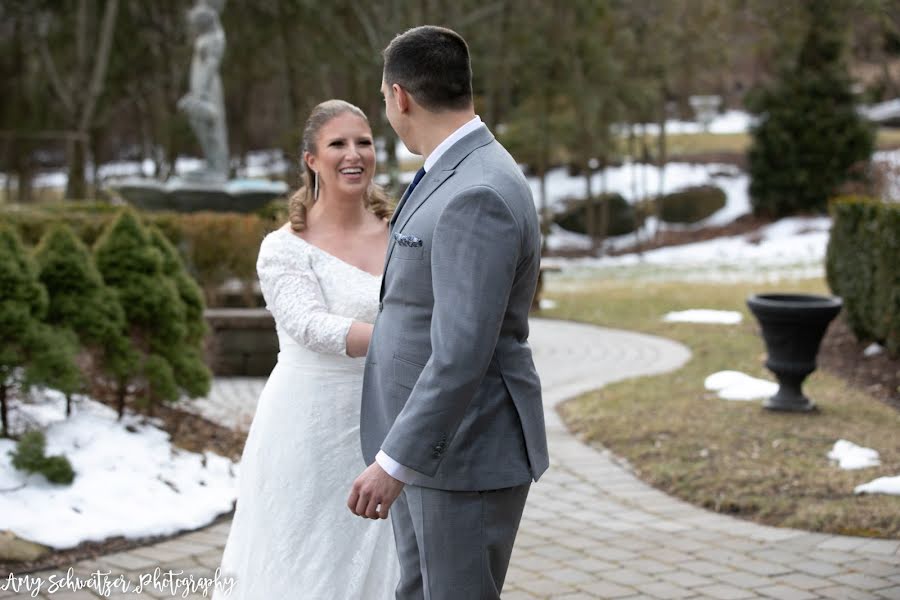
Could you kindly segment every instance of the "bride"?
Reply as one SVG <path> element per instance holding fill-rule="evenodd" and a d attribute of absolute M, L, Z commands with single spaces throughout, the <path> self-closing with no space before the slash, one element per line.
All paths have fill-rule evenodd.
<path fill-rule="evenodd" d="M 371 182 L 375 171 L 375 151 L 369 123 L 361 109 L 343 101 L 331 100 L 318 105 L 310 115 L 303 133 L 304 186 L 290 200 L 290 222 L 263 239 L 256 268 L 267 307 L 275 318 L 280 347 L 279 359 L 260 397 L 241 460 L 238 499 L 221 566 L 222 575 L 237 579 L 229 599 L 302 598 L 309 600 L 376 600 L 393 598 L 399 575 L 399 565 L 389 522 L 357 518 L 346 509 L 346 491 L 364 466 L 359 445 L 359 413 L 364 360 L 378 308 L 379 289 L 391 209 L 382 190 Z"/>

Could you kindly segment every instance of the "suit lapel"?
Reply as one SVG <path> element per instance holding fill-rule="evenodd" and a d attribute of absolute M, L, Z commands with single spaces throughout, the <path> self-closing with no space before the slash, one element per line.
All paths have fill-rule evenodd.
<path fill-rule="evenodd" d="M 389 246 L 385 262 L 384 271 L 386 275 L 396 242 L 393 236 L 395 230 L 403 232 L 403 228 L 412 216 L 438 188 L 454 174 L 459 164 L 470 154 L 475 150 L 493 141 L 494 137 L 486 126 L 482 126 L 461 139 L 447 150 L 424 176 L 420 182 L 409 196 L 405 194 L 398 205 L 390 223 L 390 233 Z M 383 298 L 386 278 L 382 277 L 380 298 Z"/>

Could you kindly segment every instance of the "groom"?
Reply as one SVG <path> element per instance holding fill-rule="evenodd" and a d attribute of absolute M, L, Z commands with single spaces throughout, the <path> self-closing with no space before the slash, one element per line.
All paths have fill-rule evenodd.
<path fill-rule="evenodd" d="M 366 361 L 361 413 L 361 442 L 368 467 L 355 481 L 347 504 L 353 513 L 370 518 L 387 518 L 390 511 L 402 569 L 396 599 L 470 600 L 499 598 L 529 486 L 549 467 L 540 386 L 528 342 L 528 315 L 539 271 L 540 234 L 531 191 L 517 164 L 474 113 L 469 54 L 466 43 L 455 31 L 424 25 L 397 36 L 385 50 L 382 88 L 388 121 L 409 150 L 425 157 L 425 163 L 402 198 L 393 218 L 377 319 Z"/>

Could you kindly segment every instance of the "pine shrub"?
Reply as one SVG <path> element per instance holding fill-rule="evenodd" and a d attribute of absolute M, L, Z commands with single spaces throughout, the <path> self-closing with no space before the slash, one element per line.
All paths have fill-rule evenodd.
<path fill-rule="evenodd" d="M 868 163 L 874 147 L 874 134 L 870 125 L 858 115 L 844 56 L 847 24 L 837 3 L 805 0 L 810 26 L 798 57 L 793 66 L 783 71 L 773 87 L 753 96 L 749 108 L 761 117 L 752 134 L 752 145 L 749 151 L 750 197 L 755 214 L 779 217 L 804 212 L 825 212 L 828 200 L 839 192 L 840 187 L 850 182 L 866 180 Z"/>
<path fill-rule="evenodd" d="M 255 264 L 260 243 L 265 234 L 283 222 L 255 214 L 213 213 L 208 212 L 194 213 L 152 212 L 140 215 L 142 220 L 157 227 L 177 251 L 189 276 L 197 282 L 204 294 L 204 300 L 212 306 L 218 300 L 217 291 L 225 281 L 237 279 L 250 287 L 256 280 Z M 0 206 L 0 218 L 17 232 L 28 245 L 36 245 L 54 228 L 65 224 L 87 247 L 92 247 L 118 214 L 96 206 L 87 211 L 80 202 L 12 208 Z"/>
<path fill-rule="evenodd" d="M 9 436 L 8 402 L 14 389 L 25 389 L 32 384 L 44 384 L 69 394 L 80 386 L 80 377 L 75 362 L 77 344 L 72 332 L 64 328 L 54 328 L 44 322 L 49 303 L 46 289 L 40 282 L 33 262 L 15 233 L 7 227 L 0 227 L 0 436 Z"/>
<path fill-rule="evenodd" d="M 63 455 L 46 456 L 46 439 L 43 432 L 35 430 L 24 434 L 18 443 L 15 451 L 11 451 L 12 464 L 16 469 L 31 473 L 41 473 L 49 482 L 68 485 L 74 481 L 75 473 L 69 460 Z"/>
<path fill-rule="evenodd" d="M 125 326 L 125 314 L 114 291 L 106 285 L 95 265 L 92 254 L 67 225 L 57 225 L 46 233 L 35 253 L 39 271 L 39 277 L 49 293 L 48 322 L 54 325 L 71 329 L 77 336 L 83 349 L 92 359 L 89 363 L 95 369 L 84 374 L 88 377 L 95 375 L 106 375 L 114 378 L 123 376 L 133 370 L 137 357 L 126 335 Z"/>
<path fill-rule="evenodd" d="M 98 268 L 107 284 L 114 289 L 125 312 L 128 331 L 140 353 L 139 368 L 129 376 L 130 382 L 138 388 L 137 398 L 142 405 L 152 410 L 155 403 L 176 401 L 183 392 L 193 397 L 207 393 L 211 382 L 211 374 L 202 359 L 203 315 L 203 302 L 198 290 L 187 276 L 177 253 L 158 231 L 149 233 L 133 210 L 123 210 L 99 239 L 94 250 Z M 119 382 L 117 397 L 119 414 L 123 414 L 128 386 L 123 378 Z"/>

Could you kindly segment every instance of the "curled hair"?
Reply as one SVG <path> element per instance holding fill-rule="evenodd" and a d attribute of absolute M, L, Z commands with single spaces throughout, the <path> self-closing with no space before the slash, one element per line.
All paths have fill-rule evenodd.
<path fill-rule="evenodd" d="M 315 143 L 321 129 L 334 118 L 346 113 L 350 113 L 359 117 L 368 122 L 366 115 L 361 109 L 343 100 L 332 99 L 321 103 L 313 109 L 304 127 L 300 151 L 301 156 L 308 151 L 315 156 L 317 150 Z M 289 200 L 288 207 L 289 221 L 294 232 L 302 232 L 306 227 L 306 220 L 308 211 L 316 201 L 314 188 L 315 172 L 303 161 L 301 187 L 293 193 Z M 393 213 L 393 205 L 387 193 L 372 180 L 364 196 L 364 207 L 381 219 L 389 219 Z"/>

